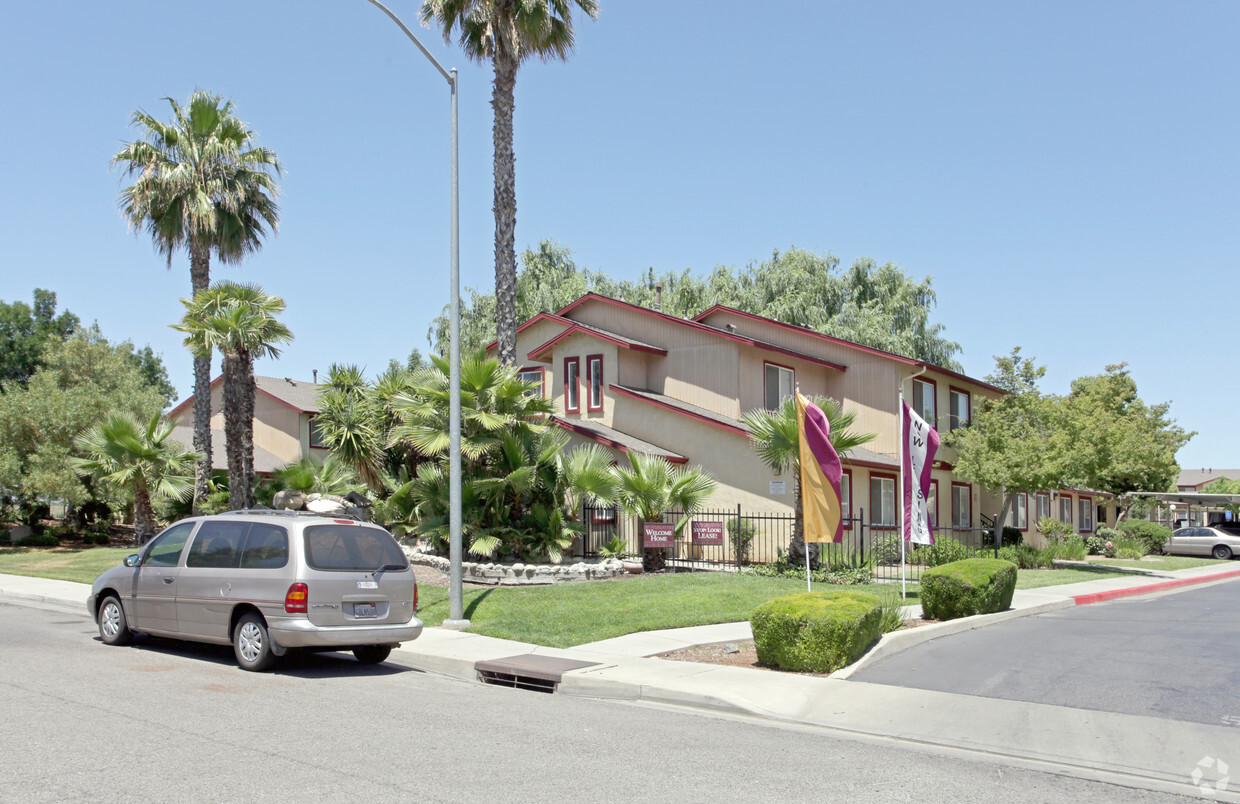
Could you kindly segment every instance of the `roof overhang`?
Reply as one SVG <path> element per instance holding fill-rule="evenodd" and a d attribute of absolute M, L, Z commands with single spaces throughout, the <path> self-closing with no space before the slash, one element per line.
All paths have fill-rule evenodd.
<path fill-rule="evenodd" d="M 1240 494 L 1219 494 L 1180 492 L 1132 492 L 1129 496 L 1158 500 L 1159 502 L 1209 507 L 1213 506 L 1240 505 Z"/>

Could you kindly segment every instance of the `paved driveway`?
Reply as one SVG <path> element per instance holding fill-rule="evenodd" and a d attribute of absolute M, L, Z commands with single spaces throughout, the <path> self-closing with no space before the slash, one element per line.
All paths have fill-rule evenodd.
<path fill-rule="evenodd" d="M 867 682 L 1237 727 L 1240 741 L 1240 582 L 1231 581 L 1180 592 L 1063 609 L 932 640 L 886 659 L 853 675 L 851 679 Z"/>

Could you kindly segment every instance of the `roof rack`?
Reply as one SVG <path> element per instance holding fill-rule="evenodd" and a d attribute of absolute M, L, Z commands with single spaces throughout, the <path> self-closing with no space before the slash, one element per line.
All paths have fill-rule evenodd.
<path fill-rule="evenodd" d="M 335 519 L 347 519 L 360 522 L 365 521 L 357 515 L 340 512 L 325 513 L 299 510 L 269 509 L 244 509 L 221 512 L 218 516 L 231 515 L 249 515 L 303 517 L 311 517 Z"/>

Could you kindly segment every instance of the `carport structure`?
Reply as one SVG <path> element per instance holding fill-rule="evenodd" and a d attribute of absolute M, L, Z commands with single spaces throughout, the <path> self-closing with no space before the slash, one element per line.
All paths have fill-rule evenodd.
<path fill-rule="evenodd" d="M 1128 496 L 1158 501 L 1162 504 L 1171 506 L 1173 510 L 1176 505 L 1185 505 L 1187 513 L 1182 519 L 1188 522 L 1192 522 L 1192 514 L 1194 506 L 1200 508 L 1203 513 L 1221 510 L 1227 506 L 1240 505 L 1240 494 L 1222 494 L 1179 492 L 1133 492 Z M 1199 524 L 1208 525 L 1204 518 Z M 1173 516 L 1173 523 L 1177 518 Z"/>

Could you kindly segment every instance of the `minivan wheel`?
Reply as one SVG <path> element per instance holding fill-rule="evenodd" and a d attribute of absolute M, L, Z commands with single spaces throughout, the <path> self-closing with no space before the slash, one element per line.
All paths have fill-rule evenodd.
<path fill-rule="evenodd" d="M 265 623 L 259 615 L 249 612 L 243 616 L 238 623 L 234 633 L 234 650 L 237 661 L 241 668 L 248 671 L 260 672 L 269 669 L 276 659 L 271 649 L 271 640 Z"/>
<path fill-rule="evenodd" d="M 127 621 L 122 605 L 117 597 L 110 595 L 105 597 L 99 609 L 98 623 L 101 640 L 107 645 L 124 645 L 130 641 L 132 634 L 127 625 Z"/>
<path fill-rule="evenodd" d="M 365 664 L 377 664 L 386 660 L 390 654 L 392 649 L 391 646 L 380 645 L 354 647 L 353 652 L 358 662 Z"/>
<path fill-rule="evenodd" d="M 1225 545 L 1217 545 L 1212 549 L 1212 554 L 1215 559 L 1224 560 L 1229 560 L 1232 556 L 1232 551 Z"/>

